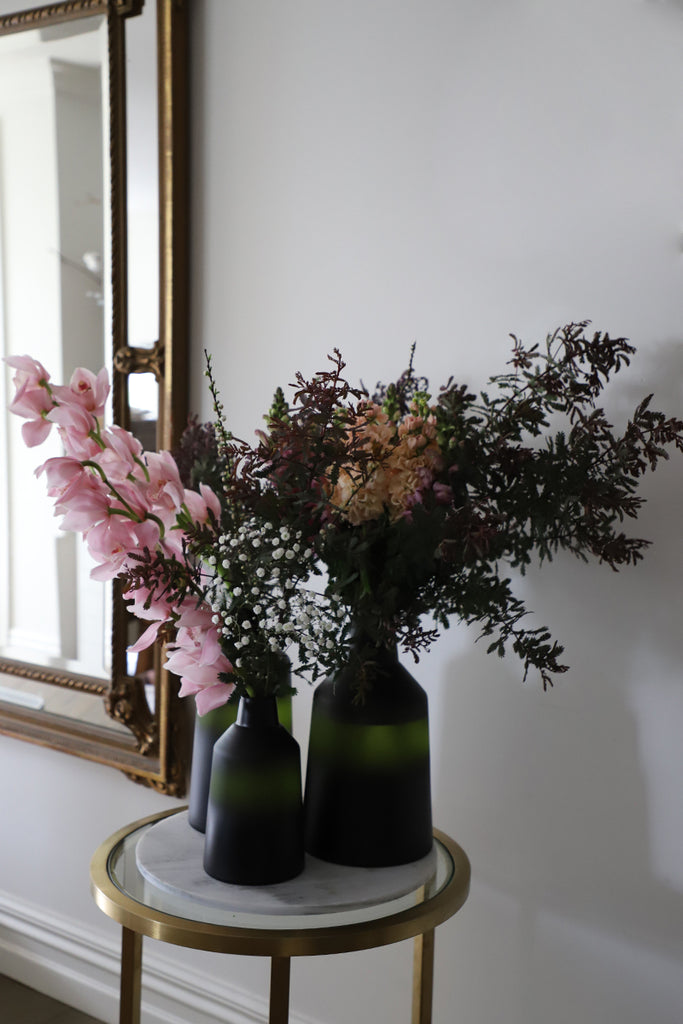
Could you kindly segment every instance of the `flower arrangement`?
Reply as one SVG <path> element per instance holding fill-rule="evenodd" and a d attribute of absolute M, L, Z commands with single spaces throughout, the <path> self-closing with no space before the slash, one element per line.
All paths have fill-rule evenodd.
<path fill-rule="evenodd" d="M 636 518 L 644 499 L 636 493 L 641 477 L 674 447 L 683 451 L 683 421 L 650 409 L 651 396 L 637 406 L 623 434 L 615 434 L 597 400 L 610 378 L 628 363 L 634 347 L 601 332 L 586 337 L 586 323 L 568 325 L 549 337 L 544 347 L 526 347 L 514 336 L 509 372 L 490 378 L 489 389 L 478 396 L 451 379 L 433 396 L 411 365 L 394 383 L 378 386 L 372 395 L 345 380 L 342 356 L 335 350 L 328 369 L 307 380 L 298 374 L 290 403 L 278 388 L 264 428 L 251 445 L 230 435 L 207 355 L 207 372 L 217 414 L 214 425 L 191 423 L 175 459 L 168 453 L 145 453 L 129 432 L 101 424 L 108 388 L 106 374 L 77 370 L 68 386 L 55 386 L 43 366 L 28 356 L 10 358 L 16 390 L 10 409 L 26 419 L 24 438 L 29 447 L 41 443 L 56 425 L 66 453 L 39 466 L 64 528 L 81 532 L 97 564 L 92 574 L 100 579 L 120 578 L 133 615 L 151 623 L 133 649 L 140 650 L 162 636 L 168 641 L 168 667 L 181 677 L 181 694 L 195 694 L 200 713 L 243 695 L 282 694 L 290 688 L 282 662 L 288 652 L 296 656 L 295 672 L 313 680 L 344 664 L 359 630 L 369 643 L 398 646 L 418 659 L 453 618 L 480 625 L 492 651 L 504 656 L 508 646 L 549 685 L 563 671 L 562 650 L 545 627 L 528 627 L 525 608 L 504 568 L 524 572 L 534 557 L 542 564 L 563 548 L 584 560 L 591 556 L 615 569 L 639 561 L 649 541 L 625 536 L 622 521 Z"/>
<path fill-rule="evenodd" d="M 544 627 L 529 627 L 525 604 L 515 595 L 508 569 L 523 573 L 535 557 L 542 564 L 563 549 L 586 561 L 590 556 L 616 569 L 640 560 L 649 541 L 625 535 L 622 521 L 636 518 L 644 500 L 637 492 L 641 477 L 674 447 L 683 451 L 683 421 L 650 409 L 651 395 L 638 404 L 623 434 L 616 434 L 597 401 L 609 379 L 628 364 L 634 349 L 625 339 L 586 333 L 587 323 L 569 324 L 548 337 L 544 347 L 526 347 L 515 336 L 508 372 L 491 378 L 488 390 L 477 396 L 451 378 L 433 397 L 426 379 L 417 377 L 412 366 L 393 384 L 378 385 L 373 396 L 352 388 L 343 377 L 344 364 L 338 352 L 331 358 L 331 369 L 307 382 L 299 375 L 291 407 L 279 393 L 253 456 L 256 467 L 265 467 L 286 515 L 306 525 L 327 574 L 327 592 L 346 610 L 345 631 L 331 657 L 320 651 L 317 662 L 328 672 L 345 650 L 351 621 L 373 642 L 399 646 L 417 660 L 452 619 L 480 624 L 491 651 L 503 656 L 509 646 L 523 661 L 525 674 L 537 668 L 546 688 L 567 667 L 561 663 L 562 648 Z"/>

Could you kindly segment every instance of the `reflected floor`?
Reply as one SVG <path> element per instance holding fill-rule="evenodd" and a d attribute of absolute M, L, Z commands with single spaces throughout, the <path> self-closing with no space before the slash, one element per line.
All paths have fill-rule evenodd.
<path fill-rule="evenodd" d="M 6 977 L 0 975 L 0 1018 L 3 1024 L 102 1024 L 98 1020 Z"/>

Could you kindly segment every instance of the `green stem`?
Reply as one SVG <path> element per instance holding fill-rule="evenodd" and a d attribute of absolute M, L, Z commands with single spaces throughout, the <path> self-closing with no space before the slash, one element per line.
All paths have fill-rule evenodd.
<path fill-rule="evenodd" d="M 143 460 L 136 456 L 133 456 L 135 463 L 139 465 L 142 469 L 145 476 L 147 482 L 149 483 L 150 477 L 148 469 L 146 465 Z M 134 474 L 130 474 L 128 479 L 135 480 Z"/>
<path fill-rule="evenodd" d="M 84 460 L 81 464 L 85 467 L 93 468 L 99 475 L 108 488 L 111 495 L 117 499 L 124 507 L 121 509 L 110 509 L 108 514 L 114 514 L 123 515 L 135 522 L 139 523 L 149 520 L 156 522 L 160 530 L 160 539 L 163 539 L 165 534 L 165 528 L 161 519 L 153 513 L 148 512 L 142 517 L 136 512 L 110 482 L 101 466 L 92 460 Z"/>

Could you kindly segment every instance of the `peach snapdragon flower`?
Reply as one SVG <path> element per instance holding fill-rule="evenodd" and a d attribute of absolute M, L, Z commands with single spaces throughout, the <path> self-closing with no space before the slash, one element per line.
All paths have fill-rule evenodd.
<path fill-rule="evenodd" d="M 368 464 L 363 466 L 349 464 L 341 468 L 336 484 L 330 495 L 331 503 L 338 508 L 341 515 L 353 525 L 376 519 L 387 513 L 391 523 L 410 513 L 410 508 L 421 501 L 423 493 L 431 487 L 436 473 L 442 468 L 443 462 L 436 438 L 436 419 L 432 413 L 425 417 L 415 408 L 398 422 L 392 421 L 379 404 L 368 401 L 349 427 L 348 436 L 369 455 Z"/>

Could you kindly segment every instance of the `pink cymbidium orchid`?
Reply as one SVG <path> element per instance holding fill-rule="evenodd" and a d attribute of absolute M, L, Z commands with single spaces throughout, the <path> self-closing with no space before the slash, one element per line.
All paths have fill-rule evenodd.
<path fill-rule="evenodd" d="M 58 404 L 69 406 L 78 405 L 98 419 L 103 418 L 106 401 L 110 390 L 107 369 L 103 368 L 96 376 L 89 369 L 79 368 L 74 371 L 69 386 L 55 386 L 52 390 L 53 395 Z"/>
<path fill-rule="evenodd" d="M 106 369 L 96 375 L 85 368 L 76 369 L 68 386 L 53 385 L 43 365 L 26 355 L 5 359 L 14 370 L 15 395 L 9 410 L 28 421 L 22 427 L 22 437 L 29 448 L 42 443 L 56 425 L 66 454 L 46 460 L 35 472 L 46 477 L 49 496 L 55 499 L 55 515 L 62 516 L 60 529 L 81 533 L 96 564 L 90 576 L 101 581 L 122 577 L 128 581 L 125 596 L 132 614 L 150 624 L 130 650 L 137 653 L 154 643 L 162 626 L 177 629 L 177 638 L 170 650 L 169 668 L 181 675 L 181 695 L 194 694 L 200 715 L 226 702 L 234 687 L 221 682 L 218 675 L 230 673 L 232 666 L 222 652 L 210 608 L 195 595 L 184 605 L 185 594 L 177 592 L 173 600 L 159 595 L 158 580 L 147 587 L 138 578 L 131 588 L 129 574 L 155 553 L 183 564 L 186 556 L 185 531 L 198 523 L 205 529 L 221 519 L 221 503 L 210 488 L 202 484 L 198 493 L 184 488 L 176 462 L 169 452 L 145 452 L 133 434 L 116 425 L 103 429 L 102 420 L 110 386 Z"/>
<path fill-rule="evenodd" d="M 213 621 L 213 614 L 207 604 L 184 611 L 181 615 L 175 641 L 169 647 L 170 655 L 165 666 L 181 678 L 180 696 L 195 695 L 198 713 L 202 715 L 226 703 L 233 691 L 235 685 L 223 681 L 220 677 L 227 675 L 232 671 L 232 665 L 221 649 L 217 627 Z"/>
<path fill-rule="evenodd" d="M 52 409 L 54 404 L 49 383 L 49 375 L 42 364 L 28 356 L 6 357 L 5 362 L 16 370 L 13 379 L 15 387 L 15 395 L 9 407 L 10 411 L 28 420 L 22 427 L 22 436 L 27 447 L 33 447 L 42 443 L 50 433 L 51 424 L 46 418 L 47 413 Z"/>

